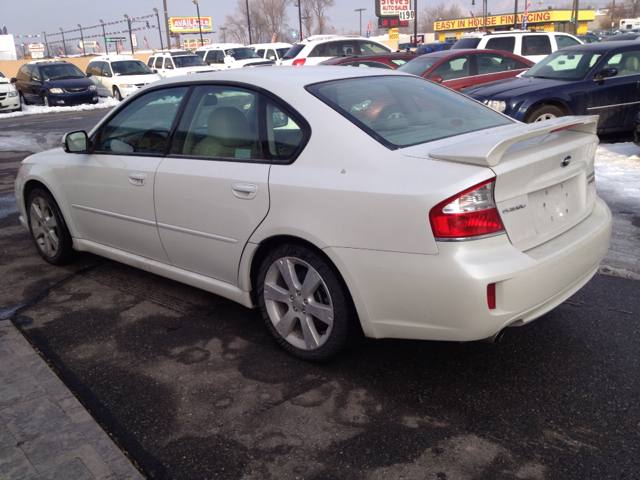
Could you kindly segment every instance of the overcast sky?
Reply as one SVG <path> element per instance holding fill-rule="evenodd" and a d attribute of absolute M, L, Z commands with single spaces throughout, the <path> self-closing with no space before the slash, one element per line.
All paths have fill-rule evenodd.
<path fill-rule="evenodd" d="M 0 11 L 0 27 L 6 24 L 9 34 L 17 35 L 39 34 L 45 30 L 47 34 L 59 32 L 61 26 L 65 31 L 77 29 L 77 23 L 86 26 L 94 26 L 99 24 L 99 19 L 109 22 L 123 20 L 123 13 L 135 17 L 152 14 L 155 6 L 160 13 L 162 21 L 163 4 L 161 0 L 112 0 L 106 1 L 84 0 L 2 0 Z M 362 13 L 363 31 L 369 20 L 377 24 L 374 0 L 336 0 L 336 6 L 328 10 L 327 14 L 331 19 L 329 23 L 340 33 L 344 27 L 345 31 L 357 31 L 359 27 L 359 15 L 355 8 L 367 8 Z M 224 25 L 226 15 L 234 13 L 236 0 L 199 0 L 201 16 L 211 16 L 214 30 L 220 32 L 219 27 Z M 191 0 L 167 0 L 168 16 L 197 16 L 196 7 Z M 488 0 L 488 9 L 493 14 L 512 12 L 514 8 L 514 0 Z M 152 47 L 160 47 L 158 30 L 138 32 L 139 40 L 146 36 Z M 471 0 L 455 0 L 465 13 L 472 8 L 477 11 L 482 9 L 482 0 L 475 0 L 476 6 L 471 8 Z M 451 0 L 418 0 L 418 10 L 441 3 L 451 4 Z M 288 24 L 294 28 L 297 24 L 297 8 L 292 5 L 288 10 Z M 106 27 L 108 33 L 118 30 L 126 30 L 126 23 Z M 84 35 L 102 35 L 102 28 L 84 30 Z M 532 0 L 531 10 L 538 10 L 539 0 Z M 16 43 L 29 43 L 38 39 L 16 39 Z M 218 39 L 218 33 L 208 35 L 215 43 Z M 69 33 L 65 38 L 79 37 L 79 33 Z M 524 8 L 524 0 L 519 0 L 520 13 Z M 150 19 L 150 25 L 158 25 L 154 19 Z M 48 40 L 62 40 L 59 35 Z M 567 2 L 560 0 L 552 4 L 557 5 Z M 543 8 L 548 5 L 549 0 L 545 0 Z M 133 27 L 144 26 L 139 23 Z"/>

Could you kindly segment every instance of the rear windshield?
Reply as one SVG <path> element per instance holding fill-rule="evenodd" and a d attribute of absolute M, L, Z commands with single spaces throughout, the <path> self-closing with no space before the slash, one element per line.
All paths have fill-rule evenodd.
<path fill-rule="evenodd" d="M 442 58 L 426 55 L 414 59 L 407 63 L 399 67 L 397 70 L 402 72 L 420 76 L 436 64 L 442 60 Z"/>
<path fill-rule="evenodd" d="M 207 64 L 203 61 L 201 57 L 194 55 L 188 55 L 184 56 L 177 56 L 173 58 L 173 60 L 178 68 L 184 67 L 203 66 L 207 66 Z"/>
<path fill-rule="evenodd" d="M 512 120 L 474 101 L 445 87 L 425 81 L 419 78 L 404 76 L 376 76 L 339 80 L 311 85 L 307 87 L 308 91 L 334 109 L 375 139 L 390 149 L 395 149 L 424 143 L 489 128 L 513 123 Z"/>
<path fill-rule="evenodd" d="M 481 39 L 479 38 L 464 38 L 466 39 L 461 39 L 456 42 L 451 48 L 452 49 L 476 49 L 479 44 Z"/>
<path fill-rule="evenodd" d="M 283 59 L 291 59 L 295 58 L 298 54 L 305 46 L 306 45 L 296 44 L 298 45 L 293 45 L 285 54 L 282 58 Z"/>

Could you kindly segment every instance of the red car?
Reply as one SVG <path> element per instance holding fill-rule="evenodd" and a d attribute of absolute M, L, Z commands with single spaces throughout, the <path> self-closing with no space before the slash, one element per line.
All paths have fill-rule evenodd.
<path fill-rule="evenodd" d="M 335 65 L 357 67 L 370 67 L 390 69 L 396 69 L 417 58 L 419 58 L 418 55 L 411 53 L 396 53 L 390 52 L 383 54 L 378 53 L 362 55 L 355 55 L 335 57 L 318 64 L 321 65 Z"/>
<path fill-rule="evenodd" d="M 513 77 L 529 69 L 535 63 L 523 57 L 508 52 L 493 50 L 461 49 L 436 52 L 422 55 L 401 66 L 397 70 L 419 76 L 441 84 L 457 91 L 468 87 Z"/>

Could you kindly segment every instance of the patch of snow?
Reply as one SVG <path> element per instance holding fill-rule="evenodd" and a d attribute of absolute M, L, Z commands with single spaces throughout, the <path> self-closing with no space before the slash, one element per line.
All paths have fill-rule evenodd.
<path fill-rule="evenodd" d="M 23 105 L 23 110 L 18 112 L 13 112 L 4 114 L 0 114 L 0 119 L 19 117 L 37 114 L 42 114 L 63 112 L 82 111 L 112 108 L 121 103 L 112 97 L 99 97 L 99 104 L 87 104 L 72 106 L 55 106 L 47 107 L 40 105 Z"/>

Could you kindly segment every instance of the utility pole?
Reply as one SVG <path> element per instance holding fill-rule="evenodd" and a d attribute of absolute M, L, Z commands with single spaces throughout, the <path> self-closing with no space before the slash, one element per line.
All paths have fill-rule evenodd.
<path fill-rule="evenodd" d="M 366 11 L 366 8 L 358 8 L 360 9 L 356 9 L 353 11 L 359 12 L 359 16 L 360 20 L 359 21 L 359 29 L 358 33 L 361 37 L 362 35 L 362 11 Z"/>
<path fill-rule="evenodd" d="M 414 0 L 414 20 L 413 18 L 414 24 L 414 42 L 416 49 L 418 46 L 417 31 L 417 27 L 418 7 L 418 0 Z"/>
<path fill-rule="evenodd" d="M 574 0 L 575 9 L 574 24 L 574 30 L 573 34 L 576 35 L 578 34 L 579 24 L 578 18 L 579 14 L 579 0 Z"/>
<path fill-rule="evenodd" d="M 63 28 L 59 28 L 59 29 L 62 33 L 62 37 L 63 45 L 65 56 L 68 56 L 67 52 L 66 45 L 64 37 L 64 33 Z"/>
<path fill-rule="evenodd" d="M 199 30 L 201 42 L 201 46 L 205 45 L 204 44 L 202 33 L 201 23 L 201 19 L 199 11 L 199 7 L 198 0 L 193 0 L 193 3 L 196 4 L 197 8 L 198 22 L 199 26 Z"/>
<path fill-rule="evenodd" d="M 227 27 L 219 27 L 220 31 L 221 29 L 223 33 L 223 43 L 227 44 L 226 43 L 226 33 Z"/>
<path fill-rule="evenodd" d="M 613 2 L 611 12 L 611 33 L 613 33 L 614 21 L 615 2 L 615 0 L 613 0 Z"/>
<path fill-rule="evenodd" d="M 518 29 L 518 0 L 515 0 L 514 19 L 514 30 L 517 29 Z M 525 0 L 526 3 L 527 0 Z"/>
<path fill-rule="evenodd" d="M 84 43 L 83 34 L 83 30 L 81 26 L 81 24 L 78 24 L 79 29 L 80 27 L 81 35 L 82 46 L 83 52 L 83 56 L 86 56 L 86 52 Z"/>
<path fill-rule="evenodd" d="M 129 33 L 131 45 L 131 53 L 133 56 L 134 52 L 134 48 L 132 38 L 131 26 L 131 22 L 127 14 L 124 14 L 124 16 L 127 20 L 128 24 Z"/>
<path fill-rule="evenodd" d="M 165 20 L 166 36 L 168 48 L 169 50 L 171 49 L 170 34 L 169 19 L 167 11 L 167 5 L 166 0 L 163 0 L 164 16 Z"/>
<path fill-rule="evenodd" d="M 42 31 L 43 36 L 44 35 L 47 52 L 47 57 L 51 57 L 50 51 L 47 40 L 47 35 L 45 31 Z"/>
<path fill-rule="evenodd" d="M 246 0 L 247 17 L 248 27 L 249 44 L 252 44 L 251 29 L 250 17 L 249 6 L 248 0 Z"/>
<path fill-rule="evenodd" d="M 298 0 L 298 3 L 294 5 L 298 6 L 299 12 L 299 25 L 300 41 L 304 40 L 303 39 L 302 34 L 302 26 L 301 7 L 301 0 Z"/>
<path fill-rule="evenodd" d="M 153 8 L 153 10 L 155 13 L 157 20 L 158 24 L 159 36 L 161 44 L 161 51 L 165 49 L 163 47 L 162 32 L 160 26 L 160 24 L 158 12 L 157 8 Z"/>

